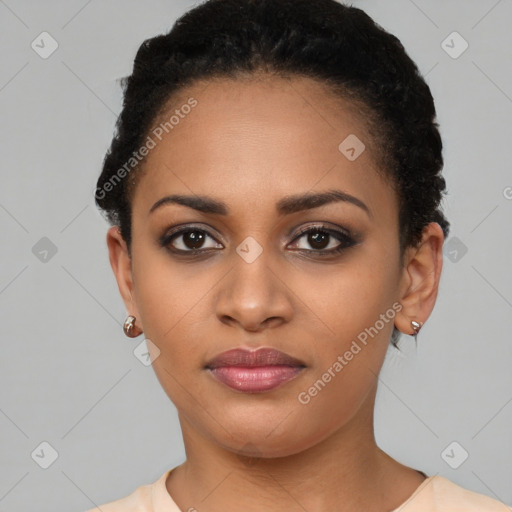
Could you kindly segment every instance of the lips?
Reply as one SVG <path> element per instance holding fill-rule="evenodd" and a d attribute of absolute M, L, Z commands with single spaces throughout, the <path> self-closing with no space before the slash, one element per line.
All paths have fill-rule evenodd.
<path fill-rule="evenodd" d="M 269 391 L 295 378 L 306 367 L 303 362 L 283 352 L 269 348 L 261 348 L 255 351 L 244 349 L 233 349 L 219 355 L 207 363 L 205 369 L 218 381 L 232 389 L 246 393 L 259 393 Z"/>
<path fill-rule="evenodd" d="M 211 369 L 228 366 L 261 367 L 278 366 L 306 367 L 303 362 L 287 354 L 277 350 L 269 348 L 261 348 L 254 351 L 243 349 L 234 349 L 224 352 L 217 356 L 207 363 L 206 368 Z"/>

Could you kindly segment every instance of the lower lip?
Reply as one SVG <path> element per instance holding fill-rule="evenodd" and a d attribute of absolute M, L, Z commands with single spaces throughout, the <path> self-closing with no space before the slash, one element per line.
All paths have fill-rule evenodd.
<path fill-rule="evenodd" d="M 273 366 L 255 367 L 230 366 L 214 368 L 209 370 L 217 379 L 229 387 L 236 390 L 244 392 L 262 392 L 274 389 L 278 386 L 293 379 L 304 367 L 292 367 L 288 366 L 272 365 Z"/>

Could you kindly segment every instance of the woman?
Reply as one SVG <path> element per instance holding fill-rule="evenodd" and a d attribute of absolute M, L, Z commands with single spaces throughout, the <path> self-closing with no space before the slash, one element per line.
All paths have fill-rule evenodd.
<path fill-rule="evenodd" d="M 441 476 L 431 476 L 395 461 L 375 444 L 373 413 L 379 373 L 390 341 L 395 345 L 401 333 L 416 336 L 434 308 L 442 269 L 442 246 L 450 227 L 439 206 L 445 189 L 441 143 L 431 92 L 399 42 L 358 9 L 327 0 L 210 0 L 181 17 L 170 32 L 142 43 L 125 89 L 123 110 L 97 186 L 96 201 L 112 225 L 107 234 L 110 261 L 128 314 L 124 332 L 130 337 L 145 336 L 150 359 L 161 385 L 177 408 L 187 456 L 184 463 L 167 471 L 154 484 L 142 486 L 127 497 L 100 507 L 101 511 L 294 511 L 509 511 L 501 502 L 463 489 Z"/>

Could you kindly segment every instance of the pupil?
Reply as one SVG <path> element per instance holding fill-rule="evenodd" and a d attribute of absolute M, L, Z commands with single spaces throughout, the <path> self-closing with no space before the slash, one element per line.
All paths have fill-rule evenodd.
<path fill-rule="evenodd" d="M 322 249 L 328 245 L 327 241 L 329 236 L 329 234 L 327 233 L 323 233 L 318 231 L 313 234 L 309 234 L 309 239 L 308 241 L 312 247 L 319 249 Z"/>
<path fill-rule="evenodd" d="M 197 249 L 201 247 L 202 243 L 204 240 L 204 234 L 200 232 L 196 231 L 190 231 L 192 232 L 185 233 L 184 236 L 184 242 L 186 246 L 192 249 Z"/>

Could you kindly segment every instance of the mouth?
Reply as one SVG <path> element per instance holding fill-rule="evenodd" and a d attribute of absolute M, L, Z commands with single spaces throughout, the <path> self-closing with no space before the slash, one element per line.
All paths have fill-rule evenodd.
<path fill-rule="evenodd" d="M 283 352 L 269 348 L 261 348 L 254 351 L 243 349 L 233 349 L 219 355 L 206 364 L 205 368 L 214 378 L 232 389 L 247 393 L 257 393 L 269 391 L 293 379 L 306 367 L 303 362 Z"/>

